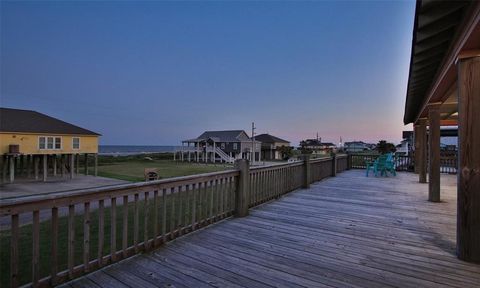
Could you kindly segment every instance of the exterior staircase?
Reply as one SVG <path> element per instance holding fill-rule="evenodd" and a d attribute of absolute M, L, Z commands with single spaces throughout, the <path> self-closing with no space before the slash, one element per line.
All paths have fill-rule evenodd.
<path fill-rule="evenodd" d="M 232 157 L 231 157 L 218 147 L 215 147 L 215 151 L 216 155 L 217 155 L 224 161 L 228 163 L 233 163 L 235 159 Z"/>

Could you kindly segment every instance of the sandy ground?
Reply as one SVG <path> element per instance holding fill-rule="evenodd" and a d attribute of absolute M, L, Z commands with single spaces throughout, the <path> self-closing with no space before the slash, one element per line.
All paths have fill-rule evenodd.
<path fill-rule="evenodd" d="M 20 179 L 12 184 L 4 184 L 0 185 L 0 202 L 4 200 L 21 199 L 28 196 L 35 195 L 45 195 L 45 196 L 89 188 L 100 187 L 105 187 L 128 183 L 127 181 L 107 178 L 81 175 L 77 175 L 74 179 L 71 180 L 67 178 L 55 177 L 49 178 L 47 182 Z M 21 226 L 32 222 L 32 213 L 24 213 L 19 215 L 19 220 Z M 0 230 L 10 229 L 11 217 L 0 217 Z M 51 211 L 47 210 L 42 210 L 40 213 L 40 221 L 44 221 L 51 218 Z M 66 216 L 68 212 L 68 207 L 63 207 L 59 209 L 59 216 Z M 93 202 L 91 208 L 96 209 L 98 205 L 98 202 Z M 76 204 L 75 210 L 78 211 L 83 208 Z M 110 207 L 110 201 L 105 201 L 105 206 Z"/>
<path fill-rule="evenodd" d="M 4 184 L 0 185 L 0 200 L 35 195 L 39 195 L 64 192 L 69 191 L 97 187 L 101 187 L 129 183 L 126 181 L 115 179 L 81 175 L 77 175 L 74 179 L 70 180 L 69 178 L 55 177 L 49 177 L 47 182 L 37 181 L 29 179 L 16 179 L 16 182 L 11 184 Z"/>

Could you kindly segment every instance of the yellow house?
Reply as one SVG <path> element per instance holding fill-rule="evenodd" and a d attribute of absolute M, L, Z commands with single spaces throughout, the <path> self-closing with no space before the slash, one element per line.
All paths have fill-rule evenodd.
<path fill-rule="evenodd" d="M 88 173 L 88 154 L 94 155 L 95 169 L 96 174 L 99 134 L 35 111 L 5 108 L 0 108 L 0 155 L 2 155 L 2 179 L 5 183 L 8 174 L 10 183 L 14 181 L 15 175 L 20 176 L 31 177 L 33 172 L 35 178 L 39 179 L 40 170 L 43 175 L 43 180 L 46 181 L 48 175 L 56 176 L 60 173 L 63 177 L 68 173 L 72 179 L 75 173 L 79 172 L 80 161 L 82 157 L 85 173 Z"/>

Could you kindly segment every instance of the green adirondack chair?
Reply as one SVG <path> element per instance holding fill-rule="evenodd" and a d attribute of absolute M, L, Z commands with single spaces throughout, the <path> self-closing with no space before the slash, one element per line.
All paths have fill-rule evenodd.
<path fill-rule="evenodd" d="M 387 155 L 386 166 L 385 173 L 389 172 L 394 176 L 396 176 L 396 169 L 395 164 L 394 157 L 393 153 L 388 153 Z"/>
<path fill-rule="evenodd" d="M 376 177 L 378 174 L 379 170 L 382 176 L 386 173 L 386 164 L 387 156 L 385 153 L 384 155 L 380 155 L 375 161 L 371 162 L 367 162 L 366 165 L 367 169 L 366 170 L 366 175 L 368 178 L 369 172 L 372 169 Z"/>

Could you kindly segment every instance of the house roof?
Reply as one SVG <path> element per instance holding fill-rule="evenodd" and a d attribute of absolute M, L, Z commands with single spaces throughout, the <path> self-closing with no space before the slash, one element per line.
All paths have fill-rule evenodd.
<path fill-rule="evenodd" d="M 362 141 L 352 141 L 350 142 L 345 142 L 344 145 L 366 145 L 369 144 Z"/>
<path fill-rule="evenodd" d="M 302 142 L 307 146 L 336 146 L 336 145 L 330 142 L 321 142 L 320 140 L 314 139 L 307 139 L 303 141 Z"/>
<path fill-rule="evenodd" d="M 286 143 L 290 143 L 289 141 L 285 140 L 269 134 L 262 134 L 255 136 L 255 140 L 257 140 L 264 143 L 275 143 L 279 142 Z"/>
<path fill-rule="evenodd" d="M 450 51 L 466 13 L 472 6 L 479 5 L 473 1 L 444 1 L 418 0 L 416 6 L 413 32 L 409 75 L 405 107 L 404 124 L 415 122 L 422 112 L 423 107 L 429 99 L 429 92 L 433 86 L 444 63 Z"/>
<path fill-rule="evenodd" d="M 30 110 L 26 110 L 7 108 L 0 108 L 0 132 L 34 133 L 62 134 L 83 135 L 91 135 L 100 136 L 100 134 L 63 121 L 38 112 Z"/>
<path fill-rule="evenodd" d="M 249 137 L 244 130 L 223 130 L 221 131 L 206 131 L 196 138 L 182 141 L 185 142 L 190 142 L 206 140 L 211 139 L 215 141 L 216 142 L 234 142 L 249 141 Z"/>

